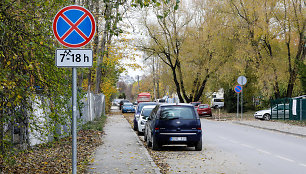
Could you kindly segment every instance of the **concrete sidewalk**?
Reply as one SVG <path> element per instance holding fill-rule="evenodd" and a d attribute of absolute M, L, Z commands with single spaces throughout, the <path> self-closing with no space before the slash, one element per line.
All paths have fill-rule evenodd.
<path fill-rule="evenodd" d="M 136 134 L 132 129 L 130 125 L 127 121 L 122 115 L 113 115 L 108 116 L 106 124 L 104 128 L 103 143 L 96 151 L 94 157 L 94 161 L 89 167 L 87 173 L 91 173 L 116 174 L 120 173 L 125 174 L 135 174 L 154 173 L 159 174 L 159 168 L 155 164 L 151 158 L 147 150 L 143 145 Z M 115 112 L 117 108 L 112 108 Z"/>

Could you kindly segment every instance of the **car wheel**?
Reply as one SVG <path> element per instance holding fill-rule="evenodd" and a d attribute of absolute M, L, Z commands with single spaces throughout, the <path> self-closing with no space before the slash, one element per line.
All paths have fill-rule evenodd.
<path fill-rule="evenodd" d="M 138 129 L 137 123 L 136 125 L 134 122 L 133 129 L 135 131 L 139 130 Z"/>
<path fill-rule="evenodd" d="M 144 141 L 147 141 L 147 137 L 145 131 L 144 132 Z"/>
<path fill-rule="evenodd" d="M 147 141 L 147 146 L 150 147 L 151 147 L 152 144 L 151 143 L 149 138 L 147 136 L 146 140 L 147 138 L 146 143 Z"/>
<path fill-rule="evenodd" d="M 153 137 L 152 140 L 152 150 L 159 150 L 160 146 L 157 140 L 155 140 L 157 139 Z"/>
<path fill-rule="evenodd" d="M 271 119 L 271 118 L 270 114 L 267 114 L 267 113 L 263 115 L 264 120 L 268 120 L 267 121 Z"/>
<path fill-rule="evenodd" d="M 201 141 L 198 141 L 195 145 L 195 150 L 197 151 L 201 151 L 202 149 L 202 139 L 199 140 Z"/>
<path fill-rule="evenodd" d="M 142 134 L 140 131 L 137 131 L 137 134 L 138 136 Z"/>

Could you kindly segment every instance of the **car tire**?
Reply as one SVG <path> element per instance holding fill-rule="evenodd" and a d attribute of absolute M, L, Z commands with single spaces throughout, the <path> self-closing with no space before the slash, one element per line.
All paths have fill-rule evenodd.
<path fill-rule="evenodd" d="M 140 136 L 142 133 L 143 132 L 137 131 L 137 135 Z"/>
<path fill-rule="evenodd" d="M 152 144 L 151 143 L 149 138 L 147 136 L 146 140 L 147 138 L 146 143 L 147 141 L 147 146 L 150 147 L 151 147 Z"/>
<path fill-rule="evenodd" d="M 147 137 L 145 131 L 143 132 L 144 136 L 144 141 L 146 142 L 147 141 Z"/>
<path fill-rule="evenodd" d="M 134 123 L 133 125 L 133 129 L 134 131 L 138 131 L 138 127 L 137 124 Z"/>
<path fill-rule="evenodd" d="M 153 137 L 152 140 L 152 150 L 159 150 L 160 148 L 160 146 L 157 140 L 155 140 L 157 139 Z"/>
<path fill-rule="evenodd" d="M 202 151 L 202 139 L 199 140 L 201 141 L 196 142 L 195 147 L 195 151 Z"/>
<path fill-rule="evenodd" d="M 271 118 L 270 114 L 267 114 L 267 113 L 263 115 L 264 120 L 269 121 Z"/>

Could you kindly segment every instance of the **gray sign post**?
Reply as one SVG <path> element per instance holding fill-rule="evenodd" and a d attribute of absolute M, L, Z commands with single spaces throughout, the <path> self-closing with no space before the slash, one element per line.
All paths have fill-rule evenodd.
<path fill-rule="evenodd" d="M 242 86 L 238 85 L 237 84 L 234 88 L 234 90 L 237 94 L 237 118 L 238 120 L 239 106 L 239 93 L 242 92 Z"/>
<path fill-rule="evenodd" d="M 244 86 L 242 85 L 245 85 L 247 81 L 246 77 L 244 76 L 239 76 L 237 80 L 238 84 Z M 241 89 L 241 121 L 243 117 L 243 87 Z"/>
<path fill-rule="evenodd" d="M 76 113 L 77 107 L 77 70 L 74 66 L 74 68 L 72 68 L 72 166 L 76 166 L 74 167 L 73 168 L 73 173 L 76 173 L 77 159 L 77 131 L 76 133 L 77 127 L 77 123 L 76 119 L 77 115 Z"/>

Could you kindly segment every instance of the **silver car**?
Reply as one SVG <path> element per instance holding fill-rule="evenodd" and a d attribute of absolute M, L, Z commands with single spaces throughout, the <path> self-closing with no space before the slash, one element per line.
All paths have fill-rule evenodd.
<path fill-rule="evenodd" d="M 272 108 L 272 115 L 271 113 L 271 109 L 261 110 L 256 112 L 254 115 L 255 118 L 258 119 L 270 120 L 271 118 L 274 119 L 281 119 L 286 118 L 284 119 L 289 119 L 289 104 L 278 104 Z"/>

